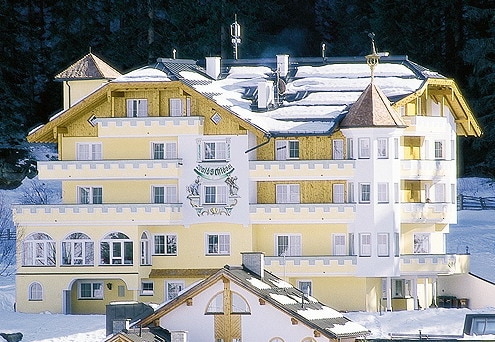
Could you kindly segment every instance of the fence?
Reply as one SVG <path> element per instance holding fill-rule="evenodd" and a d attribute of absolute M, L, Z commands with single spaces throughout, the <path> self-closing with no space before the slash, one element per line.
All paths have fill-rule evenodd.
<path fill-rule="evenodd" d="M 483 197 L 467 196 L 462 194 L 458 195 L 457 204 L 458 210 L 495 210 L 495 197 Z"/>

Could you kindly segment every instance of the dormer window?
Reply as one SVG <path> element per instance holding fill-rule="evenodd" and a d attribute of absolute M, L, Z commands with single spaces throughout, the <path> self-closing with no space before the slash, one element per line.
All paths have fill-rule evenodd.
<path fill-rule="evenodd" d="M 148 108 L 147 99 L 128 99 L 127 102 L 127 117 L 144 117 L 148 116 Z"/>
<path fill-rule="evenodd" d="M 276 141 L 275 148 L 276 149 L 275 154 L 276 160 L 299 159 L 299 141 L 295 140 L 278 140 L 280 141 Z"/>

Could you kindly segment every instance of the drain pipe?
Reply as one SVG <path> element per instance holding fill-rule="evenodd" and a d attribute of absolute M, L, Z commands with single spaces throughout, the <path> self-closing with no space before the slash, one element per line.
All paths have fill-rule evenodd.
<path fill-rule="evenodd" d="M 245 153 L 248 153 L 265 145 L 268 144 L 272 137 L 271 134 L 267 133 L 264 136 L 267 140 L 258 145 L 255 146 L 245 151 Z"/>

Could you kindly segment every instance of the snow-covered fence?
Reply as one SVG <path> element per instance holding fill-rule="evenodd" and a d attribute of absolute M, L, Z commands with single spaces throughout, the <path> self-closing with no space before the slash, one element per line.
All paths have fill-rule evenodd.
<path fill-rule="evenodd" d="M 495 197 L 482 197 L 470 196 L 459 194 L 457 201 L 458 205 L 458 210 L 491 210 L 495 209 Z"/>

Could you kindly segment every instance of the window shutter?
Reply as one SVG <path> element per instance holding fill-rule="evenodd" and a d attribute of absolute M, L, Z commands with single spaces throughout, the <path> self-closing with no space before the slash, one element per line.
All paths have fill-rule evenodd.
<path fill-rule="evenodd" d="M 276 160 L 286 160 L 287 154 L 287 142 L 285 141 L 279 140 L 275 142 L 275 143 L 276 152 L 275 150 Z"/>
<path fill-rule="evenodd" d="M 333 184 L 333 203 L 344 203 L 344 184 Z"/>
<path fill-rule="evenodd" d="M 146 117 L 148 113 L 147 112 L 147 100 L 145 99 L 140 99 L 142 100 L 138 100 L 138 105 L 137 116 L 142 117 Z"/>

